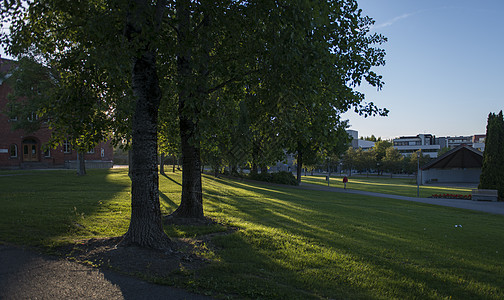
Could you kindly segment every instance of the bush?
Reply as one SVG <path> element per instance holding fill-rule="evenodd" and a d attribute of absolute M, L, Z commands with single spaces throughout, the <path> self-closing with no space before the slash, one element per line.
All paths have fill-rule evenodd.
<path fill-rule="evenodd" d="M 280 171 L 282 172 L 270 173 L 252 173 L 249 175 L 249 179 L 279 184 L 295 185 L 299 185 L 294 175 L 290 172 L 284 171 Z"/>

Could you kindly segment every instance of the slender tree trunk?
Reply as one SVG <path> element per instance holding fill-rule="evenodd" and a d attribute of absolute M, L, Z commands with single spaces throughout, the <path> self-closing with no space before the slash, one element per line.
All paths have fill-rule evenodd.
<path fill-rule="evenodd" d="M 176 159 L 175 155 L 172 155 L 172 161 L 173 165 L 172 168 L 172 172 L 175 173 L 176 171 L 176 166 L 175 168 L 176 163 Z"/>
<path fill-rule="evenodd" d="M 77 174 L 78 176 L 82 176 L 86 175 L 85 161 L 84 152 L 79 150 L 78 152 L 77 150 Z"/>
<path fill-rule="evenodd" d="M 264 174 L 268 173 L 268 169 L 266 165 L 262 164 L 260 166 L 260 170 L 261 174 L 265 173 Z"/>
<path fill-rule="evenodd" d="M 298 146 L 297 161 L 297 181 L 299 185 L 301 182 L 302 172 L 302 168 L 303 158 L 301 148 L 302 147 Z"/>
<path fill-rule="evenodd" d="M 130 180 L 132 176 L 131 173 L 131 168 L 132 156 L 132 152 L 130 148 L 128 151 L 128 175 L 130 178 Z"/>
<path fill-rule="evenodd" d="M 159 183 L 157 163 L 157 120 L 161 94 L 156 67 L 156 59 L 154 51 L 150 49 L 150 42 L 146 42 L 133 59 L 132 82 L 132 87 L 136 102 L 135 109 L 132 121 L 131 178 L 132 211 L 129 228 L 123 238 L 121 245 L 137 245 L 142 247 L 158 249 L 169 249 L 171 243 L 162 226 L 159 196 Z M 128 21 L 128 29 L 138 35 L 144 30 L 143 26 L 149 23 L 146 11 L 151 4 L 146 1 L 137 0 L 133 14 Z"/>
<path fill-rule="evenodd" d="M 165 153 L 161 153 L 160 164 L 160 174 L 165 175 Z"/>
<path fill-rule="evenodd" d="M 254 174 L 258 174 L 259 169 L 258 164 L 260 153 L 260 147 L 259 142 L 258 140 L 254 138 L 252 144 L 252 154 L 251 173 Z"/>

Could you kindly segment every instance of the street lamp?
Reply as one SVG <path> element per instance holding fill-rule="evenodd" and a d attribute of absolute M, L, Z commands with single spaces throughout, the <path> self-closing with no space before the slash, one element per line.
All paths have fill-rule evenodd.
<path fill-rule="evenodd" d="M 417 153 L 417 197 L 419 197 L 419 176 L 420 172 L 419 163 L 421 153 L 419 150 Z"/>

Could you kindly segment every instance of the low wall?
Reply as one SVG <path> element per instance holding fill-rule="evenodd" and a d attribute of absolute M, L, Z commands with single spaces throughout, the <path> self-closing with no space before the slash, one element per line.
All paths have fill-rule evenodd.
<path fill-rule="evenodd" d="M 101 169 L 112 168 L 113 166 L 113 162 L 111 161 L 91 160 L 87 160 L 86 159 L 85 164 L 86 169 Z M 77 169 L 77 160 L 73 160 L 69 161 L 65 161 L 65 168 L 70 169 Z"/>

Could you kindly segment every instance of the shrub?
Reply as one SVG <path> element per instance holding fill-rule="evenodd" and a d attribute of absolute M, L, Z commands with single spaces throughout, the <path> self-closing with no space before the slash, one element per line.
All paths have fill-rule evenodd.
<path fill-rule="evenodd" d="M 279 184 L 295 185 L 299 185 L 294 175 L 290 172 L 284 171 L 280 171 L 282 172 L 270 173 L 251 173 L 248 177 L 253 180 L 261 181 Z"/>

